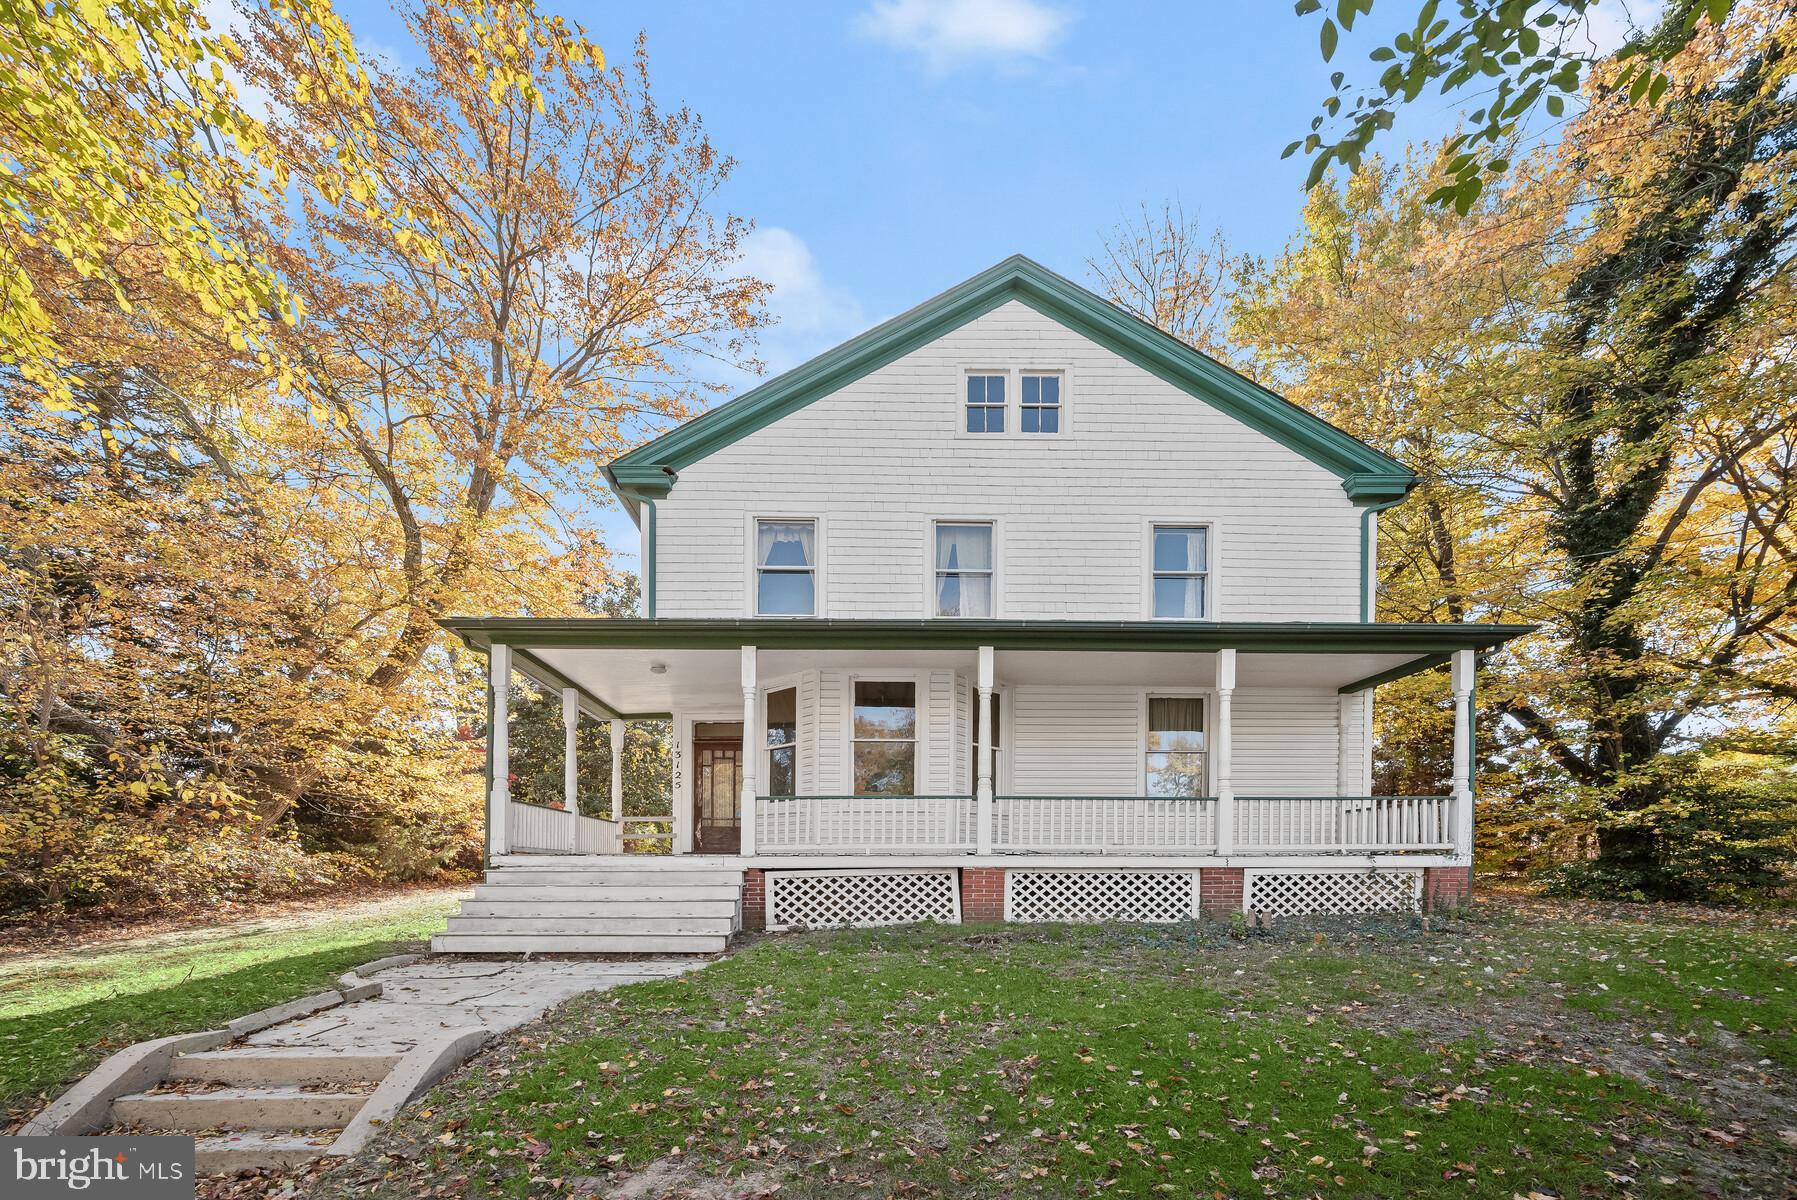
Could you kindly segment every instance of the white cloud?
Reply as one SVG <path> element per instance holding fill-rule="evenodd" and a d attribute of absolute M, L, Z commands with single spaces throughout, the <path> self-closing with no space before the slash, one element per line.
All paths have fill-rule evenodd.
<path fill-rule="evenodd" d="M 865 36 L 922 55 L 933 69 L 944 70 L 971 60 L 995 57 L 1008 60 L 1045 57 L 1059 42 L 1074 18 L 1068 10 L 1033 0 L 874 0 L 872 7 L 857 18 L 856 29 Z"/>
<path fill-rule="evenodd" d="M 794 232 L 780 227 L 758 228 L 745 240 L 738 270 L 773 285 L 768 306 L 777 323 L 761 335 L 760 352 L 770 374 L 781 372 L 865 329 L 868 325 L 861 303 L 845 289 L 827 284 L 807 243 Z"/>

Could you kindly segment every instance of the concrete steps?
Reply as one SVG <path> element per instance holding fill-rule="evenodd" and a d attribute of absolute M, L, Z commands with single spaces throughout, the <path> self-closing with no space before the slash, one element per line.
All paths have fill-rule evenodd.
<path fill-rule="evenodd" d="M 493 934 L 455 933 L 437 935 L 432 942 L 433 952 L 485 954 L 542 953 L 705 954 L 720 953 L 727 947 L 730 934 L 726 932 L 715 935 L 679 934 L 625 935 L 583 934 L 529 934 L 502 932 Z"/>
<path fill-rule="evenodd" d="M 507 862 L 493 868 L 431 945 L 439 953 L 567 953 L 708 954 L 723 951 L 740 922 L 741 868 L 721 859 L 692 860 L 684 857 L 587 858 L 538 856 L 525 863 Z"/>
<path fill-rule="evenodd" d="M 399 1060 L 399 1055 L 362 1055 L 323 1051 L 240 1048 L 202 1053 L 181 1054 L 172 1059 L 167 1074 L 167 1079 L 243 1086 L 379 1083 Z"/>
<path fill-rule="evenodd" d="M 334 1132 L 324 1134 L 296 1132 L 236 1131 L 196 1139 L 196 1171 L 211 1174 L 230 1174 L 238 1171 L 284 1169 L 302 1166 L 322 1156 L 334 1139 Z"/>
<path fill-rule="evenodd" d="M 368 1098 L 367 1093 L 314 1091 L 291 1084 L 248 1087 L 220 1087 L 205 1091 L 155 1091 L 118 1097 L 112 1104 L 113 1119 L 122 1124 L 172 1131 L 237 1130 L 287 1131 L 341 1128 L 358 1113 Z"/>

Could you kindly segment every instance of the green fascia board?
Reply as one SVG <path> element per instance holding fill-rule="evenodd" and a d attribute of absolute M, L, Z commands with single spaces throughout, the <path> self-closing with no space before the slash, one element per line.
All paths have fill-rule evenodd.
<path fill-rule="evenodd" d="M 1402 498 L 1418 481 L 1409 468 L 1106 300 L 1023 256 L 1013 256 L 930 300 L 626 454 L 609 464 L 607 477 L 619 491 L 647 496 L 667 495 L 681 469 L 1010 301 L 1022 302 L 1277 441 L 1342 478 L 1344 489 L 1355 504 Z"/>
<path fill-rule="evenodd" d="M 975 649 L 982 646 L 1015 650 L 1202 652 L 1229 648 L 1252 653 L 1382 653 L 1441 654 L 1464 648 L 1489 649 L 1533 631 L 1533 625 L 1142 621 L 1122 622 L 966 620 L 537 618 L 449 617 L 438 622 L 472 645 L 507 644 L 537 649 L 614 647 L 664 649 L 755 647 L 773 649 Z"/>

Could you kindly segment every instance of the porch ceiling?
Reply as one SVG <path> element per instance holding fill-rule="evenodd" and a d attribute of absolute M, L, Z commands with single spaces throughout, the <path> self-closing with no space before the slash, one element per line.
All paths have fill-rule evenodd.
<path fill-rule="evenodd" d="M 1064 683 L 1101 686 L 1202 687 L 1215 684 L 1216 649 L 1237 649 L 1237 687 L 1323 687 L 1343 690 L 1432 668 L 1458 648 L 1492 648 L 1533 628 L 1524 626 L 1186 622 L 739 620 L 449 618 L 441 623 L 472 645 L 511 644 L 519 667 L 558 687 L 571 684 L 622 715 L 714 711 L 724 715 L 740 709 L 740 645 L 759 647 L 758 677 L 764 685 L 813 668 L 850 668 L 860 672 L 946 668 L 972 672 L 979 645 L 997 646 L 995 667 L 998 683 Z"/>

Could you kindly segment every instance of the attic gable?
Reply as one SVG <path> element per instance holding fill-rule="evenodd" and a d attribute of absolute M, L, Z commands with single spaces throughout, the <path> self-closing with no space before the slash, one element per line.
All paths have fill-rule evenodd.
<path fill-rule="evenodd" d="M 680 470 L 1010 301 L 1023 303 L 1334 473 L 1354 504 L 1384 504 L 1403 498 L 1417 478 L 1403 465 L 1094 294 L 1022 256 L 1015 256 L 615 460 L 606 470 L 607 479 L 628 500 L 666 495 L 674 486 Z"/>

